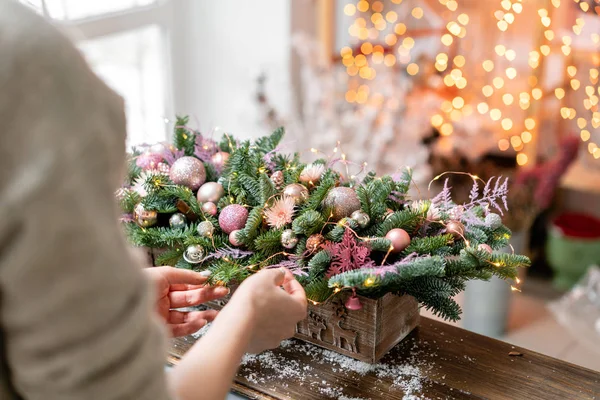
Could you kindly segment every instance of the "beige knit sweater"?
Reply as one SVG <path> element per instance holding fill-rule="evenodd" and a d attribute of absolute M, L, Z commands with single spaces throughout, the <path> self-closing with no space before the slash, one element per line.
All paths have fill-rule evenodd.
<path fill-rule="evenodd" d="M 169 399 L 164 370 L 164 343 L 162 331 L 151 310 L 151 293 L 139 267 L 131 257 L 117 223 L 118 213 L 112 197 L 123 172 L 125 128 L 123 101 L 94 75 L 79 53 L 67 39 L 41 18 L 11 0 L 0 0 L 0 398 L 80 400 L 105 399 Z"/>

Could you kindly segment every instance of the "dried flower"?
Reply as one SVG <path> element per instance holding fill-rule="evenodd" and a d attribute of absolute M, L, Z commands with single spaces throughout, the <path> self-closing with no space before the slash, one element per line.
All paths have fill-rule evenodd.
<path fill-rule="evenodd" d="M 303 170 L 299 178 L 301 182 L 308 183 L 312 183 L 314 184 L 318 182 L 325 171 L 325 166 L 321 164 L 308 164 Z"/>
<path fill-rule="evenodd" d="M 281 228 L 287 224 L 291 223 L 294 212 L 295 205 L 294 198 L 285 196 L 285 197 L 279 199 L 269 208 L 265 211 L 265 215 L 268 225 L 277 229 Z"/>

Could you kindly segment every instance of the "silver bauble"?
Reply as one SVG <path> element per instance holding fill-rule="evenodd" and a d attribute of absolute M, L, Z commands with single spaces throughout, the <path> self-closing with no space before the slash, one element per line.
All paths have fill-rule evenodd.
<path fill-rule="evenodd" d="M 158 212 L 151 210 L 146 210 L 142 203 L 138 203 L 134 208 L 133 216 L 135 221 L 140 227 L 145 228 L 150 227 L 156 224 L 158 217 Z"/>
<path fill-rule="evenodd" d="M 308 189 L 301 184 L 295 183 L 286 186 L 283 191 L 283 196 L 293 198 L 296 205 L 301 204 L 308 199 L 309 195 Z"/>
<path fill-rule="evenodd" d="M 368 226 L 370 222 L 370 218 L 368 214 L 365 212 L 361 210 L 356 210 L 351 214 L 350 218 L 356 221 L 359 226 L 359 227 L 364 228 Z"/>
<path fill-rule="evenodd" d="M 328 193 L 323 203 L 326 208 L 330 209 L 332 214 L 331 217 L 335 222 L 345 217 L 349 217 L 354 211 L 359 210 L 361 206 L 360 201 L 354 189 L 347 187 L 337 187 L 331 189 Z"/>
<path fill-rule="evenodd" d="M 496 229 L 502 226 L 502 220 L 501 216 L 495 213 L 489 213 L 485 218 L 485 223 L 492 229 Z"/>
<path fill-rule="evenodd" d="M 198 158 L 186 156 L 176 160 L 171 167 L 169 177 L 176 184 L 186 186 L 192 190 L 196 190 L 206 181 L 206 171 L 203 163 Z"/>
<path fill-rule="evenodd" d="M 169 219 L 169 225 L 171 228 L 180 229 L 185 227 L 186 226 L 186 222 L 187 220 L 184 214 L 180 213 L 174 213 Z"/>
<path fill-rule="evenodd" d="M 298 243 L 298 239 L 296 235 L 292 229 L 287 229 L 282 232 L 281 237 L 281 243 L 283 247 L 287 249 L 291 249 L 295 247 Z"/>
<path fill-rule="evenodd" d="M 188 246 L 183 255 L 184 260 L 189 263 L 192 264 L 197 264 L 201 262 L 203 260 L 204 256 L 204 250 L 201 246 L 197 245 L 190 245 L 192 246 Z"/>
<path fill-rule="evenodd" d="M 214 225 L 209 221 L 203 221 L 199 223 L 197 227 L 197 231 L 200 236 L 207 237 L 212 237 L 214 232 Z"/>
<path fill-rule="evenodd" d="M 216 203 L 224 196 L 225 192 L 223 187 L 220 183 L 214 182 L 207 182 L 200 187 L 197 194 L 197 199 L 199 203 L 211 202 Z"/>

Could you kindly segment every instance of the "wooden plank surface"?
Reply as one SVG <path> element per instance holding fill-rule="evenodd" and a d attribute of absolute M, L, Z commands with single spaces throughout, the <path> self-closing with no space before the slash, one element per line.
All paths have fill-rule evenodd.
<path fill-rule="evenodd" d="M 252 399 L 287 400 L 339 398 L 344 399 L 403 399 L 407 393 L 419 398 L 442 399 L 600 399 L 600 373 L 577 366 L 423 317 L 420 325 L 375 366 L 349 359 L 297 340 L 286 341 L 283 347 L 259 356 L 245 358 L 232 389 Z M 196 340 L 191 337 L 173 339 L 168 360 L 175 365 Z M 510 352 L 519 352 L 522 356 L 509 356 Z"/>

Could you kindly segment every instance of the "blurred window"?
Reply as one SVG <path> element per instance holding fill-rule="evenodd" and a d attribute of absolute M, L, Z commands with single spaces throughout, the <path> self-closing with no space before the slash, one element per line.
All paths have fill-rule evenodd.
<path fill-rule="evenodd" d="M 164 117 L 172 115 L 169 54 L 167 42 L 170 28 L 170 7 L 173 0 L 19 0 L 45 17 L 57 21 L 73 32 L 74 37 L 79 38 L 77 43 L 95 72 L 110 86 L 125 99 L 127 116 L 128 146 L 167 140 L 167 125 Z"/>

